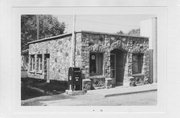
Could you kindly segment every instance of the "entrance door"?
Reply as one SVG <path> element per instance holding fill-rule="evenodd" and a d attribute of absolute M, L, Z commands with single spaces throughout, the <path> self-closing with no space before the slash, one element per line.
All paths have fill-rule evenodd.
<path fill-rule="evenodd" d="M 116 55 L 112 53 L 110 56 L 110 68 L 111 74 L 112 82 L 115 86 L 116 80 Z"/>

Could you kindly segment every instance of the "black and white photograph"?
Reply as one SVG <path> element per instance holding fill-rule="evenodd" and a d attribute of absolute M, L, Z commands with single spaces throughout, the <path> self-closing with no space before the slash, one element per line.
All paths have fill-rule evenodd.
<path fill-rule="evenodd" d="M 69 15 L 29 14 L 22 14 L 21 17 L 21 105 L 24 106 L 148 106 L 157 105 L 157 78 L 156 74 L 157 50 L 156 46 L 157 38 L 157 24 L 158 18 L 154 15 L 150 15 L 146 14 L 142 15 L 75 15 L 77 14 Z"/>
<path fill-rule="evenodd" d="M 51 1 L 45 0 L 28 1 L 22 0 L 0 0 L 0 65 L 0 118 L 42 118 L 71 117 L 75 118 L 86 117 L 93 117 L 104 118 L 109 117 L 120 118 L 179 118 L 179 89 L 180 85 L 178 68 L 180 64 L 179 48 L 180 26 L 180 4 L 179 0 L 140 0 L 136 1 L 130 0 L 125 1 L 121 0 L 55 0 Z"/>

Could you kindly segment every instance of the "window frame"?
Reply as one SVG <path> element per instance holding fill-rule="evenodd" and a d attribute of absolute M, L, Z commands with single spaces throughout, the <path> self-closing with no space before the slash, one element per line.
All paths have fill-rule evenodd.
<path fill-rule="evenodd" d="M 37 73 L 41 74 L 42 72 L 42 67 L 43 69 L 42 65 L 43 61 L 43 57 L 42 54 L 37 54 L 37 59 L 36 63 Z"/>
<path fill-rule="evenodd" d="M 144 59 L 144 54 L 143 53 L 132 53 L 132 75 L 136 75 L 136 74 L 142 74 L 142 69 L 143 69 L 143 62 L 144 60 L 143 59 Z M 137 68 L 138 68 L 138 71 L 137 72 L 133 70 L 135 70 L 135 67 L 134 67 L 135 63 L 136 63 L 136 64 L 138 67 Z M 135 61 L 133 60 L 134 56 L 138 56 L 136 57 L 138 59 Z M 136 62 L 134 63 L 134 62 Z"/>
<path fill-rule="evenodd" d="M 104 74 L 104 68 L 103 70 L 104 66 L 104 62 L 103 64 L 104 57 L 104 53 L 100 52 L 90 52 L 89 57 L 89 72 L 90 76 L 97 76 L 95 75 L 100 76 Z M 102 55 L 102 62 L 101 60 L 102 64 L 101 66 L 103 66 L 101 68 L 101 72 L 97 72 L 97 69 L 95 73 L 92 73 L 91 70 L 91 55 L 95 54 L 93 55 L 95 55 L 95 62 L 97 65 L 97 61 L 96 61 L 98 53 L 100 55 Z M 96 64 L 95 67 L 97 66 Z"/>
<path fill-rule="evenodd" d="M 35 72 L 35 55 L 33 54 L 31 55 L 30 56 L 30 72 Z"/>

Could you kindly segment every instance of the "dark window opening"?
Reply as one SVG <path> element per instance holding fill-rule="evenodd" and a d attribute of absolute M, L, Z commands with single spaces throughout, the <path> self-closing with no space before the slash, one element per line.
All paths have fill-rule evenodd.
<path fill-rule="evenodd" d="M 30 55 L 30 71 L 34 71 L 35 69 L 35 55 Z"/>
<path fill-rule="evenodd" d="M 90 75 L 102 75 L 103 73 L 103 54 L 101 53 L 90 53 Z"/>
<path fill-rule="evenodd" d="M 44 57 L 44 68 L 45 77 L 46 79 L 47 75 L 49 68 L 49 64 L 50 54 L 45 54 Z"/>
<path fill-rule="evenodd" d="M 143 54 L 141 53 L 136 53 L 138 54 L 133 54 L 132 57 L 132 74 L 137 74 L 142 73 L 143 59 Z"/>

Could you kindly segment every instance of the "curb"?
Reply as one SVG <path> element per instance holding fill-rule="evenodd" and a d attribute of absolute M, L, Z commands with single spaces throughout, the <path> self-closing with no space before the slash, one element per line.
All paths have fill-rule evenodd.
<path fill-rule="evenodd" d="M 119 93 L 117 93 L 104 95 L 104 97 L 110 97 L 122 95 L 126 95 L 130 94 L 141 93 L 155 91 L 157 91 L 157 89 L 149 89 L 149 90 L 135 91 L 131 92 L 133 91 L 129 92 Z"/>

